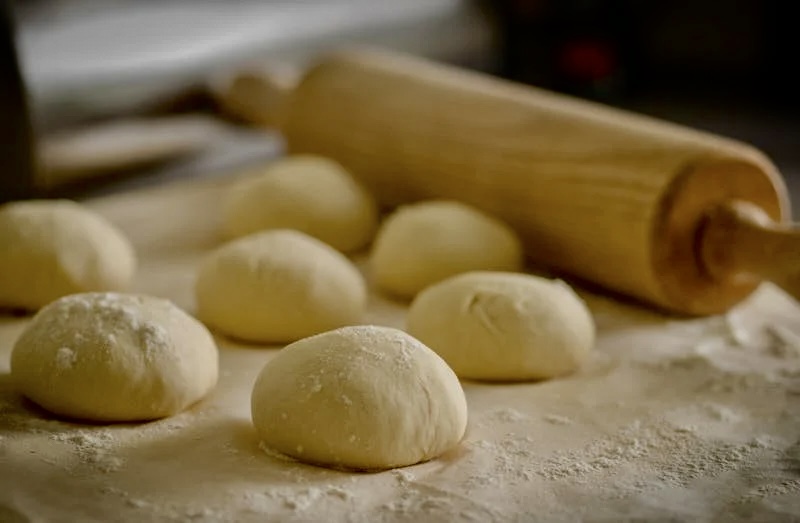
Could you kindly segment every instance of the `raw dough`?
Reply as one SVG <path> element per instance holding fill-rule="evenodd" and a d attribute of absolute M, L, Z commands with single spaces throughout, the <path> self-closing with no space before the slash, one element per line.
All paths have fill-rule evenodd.
<path fill-rule="evenodd" d="M 402 331 L 386 327 L 356 326 L 331 331 L 290 344 L 264 366 L 254 385 L 251 402 L 253 422 L 266 447 L 308 463 L 355 469 L 382 469 L 405 466 L 434 458 L 456 446 L 464 436 L 467 420 L 467 407 L 464 393 L 456 376 L 443 360 L 427 347 Z"/>
<path fill-rule="evenodd" d="M 149 296 L 111 293 L 85 293 L 63 297 L 46 306 L 37 313 L 16 342 L 11 355 L 11 376 L 18 390 L 45 409 L 66 417 L 109 422 L 136 421 L 160 418 L 177 413 L 204 397 L 216 384 L 218 371 L 217 348 L 211 336 L 203 325 L 167 300 Z"/>
<path fill-rule="evenodd" d="M 74 202 L 63 200 L 35 200 L 9 203 L 0 207 L 0 307 L 36 310 L 57 298 L 74 293 L 93 291 L 118 291 L 127 288 L 135 274 L 136 262 L 133 247 L 117 228 L 104 218 Z"/>
<path fill-rule="evenodd" d="M 258 175 L 241 181 L 232 187 L 224 206 L 224 225 L 228 234 L 234 238 L 267 229 L 296 229 L 316 238 L 341 251 L 352 251 L 365 246 L 373 238 L 378 222 L 377 206 L 370 194 L 353 179 L 347 171 L 333 160 L 313 155 L 297 155 L 279 161 L 268 166 Z"/>
<path fill-rule="evenodd" d="M 670 317 L 606 296 L 580 292 L 589 304 L 598 327 L 597 345 L 579 374 L 549 381 L 507 384 L 462 382 L 469 404 L 469 427 L 463 443 L 437 460 L 376 474 L 341 473 L 259 453 L 250 417 L 250 394 L 259 371 L 278 351 L 255 350 L 220 339 L 220 381 L 212 395 L 195 407 L 172 418 L 132 427 L 79 425 L 40 418 L 12 389 L 7 371 L 11 347 L 27 319 L 0 318 L 0 521 L 54 522 L 323 522 L 383 523 L 508 522 L 716 522 L 733 523 L 800 521 L 800 433 L 800 305 L 768 282 L 727 315 L 685 319 Z M 86 203 L 132 232 L 140 258 L 145 260 L 135 285 L 169 297 L 185 308 L 191 307 L 191 275 L 218 233 L 217 214 L 198 210 L 212 209 L 231 180 L 224 177 L 202 180 L 192 177 L 189 181 L 105 197 Z M 406 307 L 373 295 L 364 322 L 403 327 Z M 164 221 L 183 225 L 165 228 Z"/>
<path fill-rule="evenodd" d="M 389 216 L 378 232 L 371 255 L 371 269 L 375 283 L 386 292 L 401 297 L 412 297 L 428 286 L 453 275 L 473 270 L 517 271 L 521 269 L 523 261 L 521 244 L 516 234 L 504 223 L 472 207 L 458 202 L 436 200 L 401 207 Z"/>
<path fill-rule="evenodd" d="M 586 359 L 594 342 L 595 328 L 592 316 L 582 300 L 565 282 L 530 275 L 479 271 L 456 276 L 430 287 L 418 295 L 411 305 L 407 319 L 407 331 L 441 355 L 461 378 L 493 380 L 517 380 L 549 378 L 572 372 Z"/>
<path fill-rule="evenodd" d="M 331 329 L 358 322 L 365 311 L 367 298 L 366 284 L 360 272 L 344 255 L 318 240 L 294 230 L 274 230 L 254 234 L 228 243 L 207 256 L 200 268 L 195 287 L 199 317 L 213 327 L 234 338 L 254 342 L 288 342 Z"/>

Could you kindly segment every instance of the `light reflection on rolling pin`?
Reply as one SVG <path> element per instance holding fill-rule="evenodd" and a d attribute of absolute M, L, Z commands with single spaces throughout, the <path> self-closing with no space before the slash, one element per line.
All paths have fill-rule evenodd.
<path fill-rule="evenodd" d="M 766 156 L 749 145 L 643 116 L 407 56 L 358 49 L 327 56 L 302 76 L 293 89 L 285 82 L 246 72 L 250 103 L 243 116 L 263 125 L 277 124 L 286 136 L 289 152 L 325 154 L 344 164 L 388 206 L 426 198 L 447 197 L 470 203 L 507 221 L 523 235 L 529 257 L 538 264 L 679 313 L 708 314 L 725 311 L 748 295 L 758 283 L 758 278 L 740 278 L 742 272 L 776 281 L 798 296 L 800 276 L 800 234 L 794 231 L 774 233 L 789 216 L 787 193 L 778 171 Z M 236 82 L 217 93 L 225 106 L 236 108 Z M 731 212 L 746 203 L 758 209 L 759 214 Z M 265 104 L 253 104 L 252 92 L 258 90 Z M 721 270 L 721 252 L 733 253 Z"/>

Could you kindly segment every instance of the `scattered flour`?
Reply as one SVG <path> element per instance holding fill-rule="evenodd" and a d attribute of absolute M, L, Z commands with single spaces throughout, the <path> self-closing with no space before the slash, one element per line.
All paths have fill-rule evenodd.
<path fill-rule="evenodd" d="M 580 478 L 630 465 L 636 466 L 625 468 L 629 475 L 655 475 L 664 485 L 684 486 L 690 481 L 703 476 L 712 477 L 724 471 L 736 469 L 756 447 L 752 445 L 736 445 L 720 442 L 711 442 L 698 437 L 694 432 L 663 423 L 648 425 L 634 423 L 608 438 L 593 442 L 585 448 L 577 451 L 559 452 L 552 458 L 542 463 L 536 472 L 548 480 Z"/>
<path fill-rule="evenodd" d="M 558 425 L 570 425 L 573 423 L 572 419 L 564 416 L 553 414 L 550 414 L 543 416 L 543 420 L 551 424 Z"/>
<path fill-rule="evenodd" d="M 206 507 L 200 507 L 198 508 L 191 508 L 185 511 L 185 516 L 191 520 L 206 519 L 213 520 L 218 520 L 217 513 L 213 509 Z"/>
<path fill-rule="evenodd" d="M 70 431 L 51 434 L 49 438 L 69 445 L 78 457 L 81 463 L 91 465 L 98 471 L 107 472 L 118 470 L 124 463 L 121 458 L 113 455 L 114 445 L 114 440 L 112 432 L 106 429 L 78 429 Z"/>
<path fill-rule="evenodd" d="M 346 501 L 350 500 L 354 497 L 353 493 L 348 490 L 338 487 L 334 486 L 330 486 L 326 489 L 326 493 L 330 496 L 341 499 Z"/>
<path fill-rule="evenodd" d="M 800 335 L 789 329 L 781 325 L 771 325 L 765 328 L 767 332 L 771 337 L 773 342 L 769 346 L 769 351 L 773 356 L 784 359 L 789 359 L 800 358 Z"/>
<path fill-rule="evenodd" d="M 711 403 L 707 403 L 705 408 L 712 418 L 718 421 L 729 423 L 735 423 L 741 420 L 742 416 L 737 412 L 735 410 L 725 406 Z"/>
<path fill-rule="evenodd" d="M 415 480 L 415 476 L 410 472 L 400 469 L 398 469 L 391 472 L 397 479 L 400 484 L 405 484 L 413 482 Z"/>
<path fill-rule="evenodd" d="M 297 463 L 298 461 L 291 457 L 281 453 L 273 449 L 268 446 L 261 440 L 258 445 L 259 449 L 265 454 L 270 457 L 281 461 L 288 462 Z"/>
<path fill-rule="evenodd" d="M 126 500 L 126 504 L 132 507 L 137 508 L 146 508 L 151 506 L 150 502 L 140 499 L 134 498 L 130 498 Z"/>
<path fill-rule="evenodd" d="M 610 303 L 597 316 L 612 327 L 599 338 L 598 357 L 577 376 L 541 383 L 516 385 L 513 395 L 496 386 L 502 401 L 470 412 L 474 422 L 469 437 L 453 455 L 409 468 L 374 474 L 333 471 L 301 464 L 258 444 L 247 420 L 247 398 L 255 371 L 272 352 L 235 347 L 222 351 L 225 381 L 210 404 L 161 421 L 138 425 L 89 426 L 51 420 L 13 393 L 7 381 L 0 381 L 0 458 L 4 467 L 14 459 L 10 474 L 0 473 L 0 508 L 20 481 L 63 489 L 62 497 L 97 506 L 124 521 L 210 522 L 223 521 L 328 521 L 381 522 L 530 521 L 532 514 L 544 521 L 710 521 L 720 503 L 740 515 L 724 521 L 760 520 L 755 508 L 800 495 L 800 449 L 796 429 L 800 423 L 800 382 L 800 360 L 796 333 L 785 326 L 761 326 L 758 305 L 717 318 L 672 323 L 642 312 L 620 315 L 620 305 Z M 122 308 L 115 313 L 133 322 L 143 338 L 158 341 L 161 334 Z M 472 405 L 485 405 L 486 385 L 464 384 Z M 31 510 L 29 520 L 48 520 L 35 511 L 48 509 L 46 496 Z M 52 501 L 53 510 L 71 506 L 56 496 Z M 69 365 L 69 354 L 64 350 L 56 364 Z M 81 480 L 93 488 L 80 491 L 74 486 Z M 306 392 L 315 390 L 315 381 L 309 378 Z M 786 517 L 800 517 L 800 507 Z"/>
<path fill-rule="evenodd" d="M 784 480 L 778 483 L 771 483 L 757 487 L 749 492 L 739 500 L 742 503 L 747 503 L 774 496 L 795 495 L 800 495 L 800 479 L 796 478 Z"/>
<path fill-rule="evenodd" d="M 516 409 L 512 408 L 503 408 L 491 411 L 486 416 L 487 419 L 492 422 L 511 423 L 515 423 L 524 422 L 530 420 L 530 417 Z"/>
<path fill-rule="evenodd" d="M 403 485 L 402 491 L 390 501 L 383 504 L 378 507 L 379 514 L 395 514 L 404 519 L 411 518 L 421 521 L 443 522 L 456 521 L 497 521 L 500 516 L 500 511 L 488 504 L 480 502 L 451 490 L 425 483 L 416 481 Z"/>
<path fill-rule="evenodd" d="M 170 338 L 165 328 L 161 326 L 148 321 L 138 323 L 137 331 L 141 344 L 144 348 L 145 358 L 152 360 L 157 354 L 166 355 L 172 354 L 172 351 L 166 350 L 170 345 Z"/>
<path fill-rule="evenodd" d="M 72 368 L 76 361 L 76 354 L 71 348 L 67 347 L 60 347 L 56 354 L 56 366 L 60 369 L 66 370 Z"/>
<path fill-rule="evenodd" d="M 244 498 L 258 513 L 258 506 L 270 505 L 273 500 L 278 501 L 283 508 L 295 513 L 300 513 L 308 511 L 321 504 L 333 503 L 338 504 L 347 504 L 353 501 L 355 497 L 354 493 L 341 486 L 329 484 L 322 484 L 315 486 L 304 486 L 275 488 L 245 493 Z"/>
<path fill-rule="evenodd" d="M 310 487 L 294 491 L 279 495 L 283 499 L 283 503 L 286 507 L 296 511 L 304 511 L 308 509 L 324 495 L 324 491 L 322 489 L 314 487 Z"/>
<path fill-rule="evenodd" d="M 737 347 L 747 347 L 751 340 L 751 336 L 748 330 L 743 326 L 739 316 L 740 313 L 734 309 L 723 315 L 722 317 L 725 323 L 728 337 L 732 344 Z"/>

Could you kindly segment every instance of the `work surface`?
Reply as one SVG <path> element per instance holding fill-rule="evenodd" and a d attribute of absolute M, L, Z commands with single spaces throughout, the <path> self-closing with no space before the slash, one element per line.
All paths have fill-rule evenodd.
<path fill-rule="evenodd" d="M 257 372 L 279 347 L 242 346 L 218 337 L 222 375 L 216 391 L 198 406 L 171 418 L 145 424 L 101 426 L 62 422 L 30 405 L 12 389 L 8 374 L 9 353 L 27 318 L 0 317 L 0 521 L 215 521 L 412 521 L 416 522 L 485 521 L 792 521 L 800 519 L 800 306 L 773 287 L 765 284 L 755 295 L 725 316 L 686 320 L 666 317 L 630 304 L 583 292 L 598 324 L 599 339 L 589 363 L 573 376 L 539 383 L 495 384 L 463 382 L 471 412 L 467 437 L 457 451 L 431 462 L 383 473 L 346 473 L 296 463 L 262 451 L 250 422 L 250 391 Z M 122 228 L 136 245 L 141 266 L 134 290 L 167 297 L 192 313 L 194 272 L 200 256 L 221 242 L 216 229 L 220 195 L 230 181 L 206 179 L 93 200 L 90 205 Z M 365 322 L 402 327 L 406 307 L 374 296 Z"/>

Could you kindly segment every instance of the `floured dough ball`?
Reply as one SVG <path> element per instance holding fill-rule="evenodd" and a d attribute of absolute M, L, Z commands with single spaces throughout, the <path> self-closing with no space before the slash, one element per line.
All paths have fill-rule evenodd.
<path fill-rule="evenodd" d="M 287 346 L 265 365 L 254 386 L 251 401 L 253 423 L 266 447 L 308 463 L 340 468 L 359 469 L 382 469 L 405 466 L 435 458 L 458 444 L 464 435 L 467 421 L 467 407 L 464 393 L 456 376 L 443 360 L 419 341 L 397 329 L 373 326 L 344 327 L 304 339 Z"/>
<path fill-rule="evenodd" d="M 587 358 L 594 341 L 595 329 L 592 317 L 584 303 L 568 285 L 560 281 L 522 274 L 490 272 L 473 272 L 456 276 L 430 287 L 418 295 L 411 304 L 407 320 L 407 331 L 441 355 L 459 377 L 486 380 L 519 380 L 553 378 L 573 371 Z"/>
<path fill-rule="evenodd" d="M 270 164 L 258 175 L 240 181 L 232 188 L 224 205 L 224 226 L 230 236 L 237 237 L 268 229 L 295 229 L 314 237 L 345 253 L 363 247 L 371 241 L 377 227 L 378 216 L 376 203 L 369 193 L 353 179 L 345 169 L 333 160 L 313 155 L 296 155 Z"/>
<path fill-rule="evenodd" d="M 134 249 L 118 229 L 102 217 L 76 203 L 65 200 L 34 200 L 10 203 L 0 206 L 0 307 L 36 310 L 55 299 L 69 294 L 92 291 L 119 291 L 128 287 L 134 275 L 136 265 Z"/>
<path fill-rule="evenodd" d="M 199 317 L 208 324 L 231 337 L 246 341 L 272 343 L 292 341 L 338 327 L 358 322 L 365 311 L 367 296 L 366 284 L 360 272 L 344 255 L 318 240 L 294 230 L 273 230 L 254 234 L 228 243 L 209 254 L 200 267 L 195 287 Z"/>
<path fill-rule="evenodd" d="M 453 275 L 473 270 L 517 271 L 521 269 L 523 262 L 522 247 L 517 235 L 504 223 L 472 207 L 458 202 L 436 200 L 401 207 L 388 217 L 378 232 L 371 255 L 370 266 L 375 283 L 386 292 L 401 297 L 410 298 L 426 287 Z"/>
<path fill-rule="evenodd" d="M 11 376 L 19 391 L 45 409 L 66 417 L 107 422 L 139 421 L 160 418 L 177 413 L 204 397 L 216 384 L 218 372 L 218 353 L 212 337 L 203 325 L 167 300 L 148 296 L 110 293 L 85 293 L 63 297 L 42 308 L 27 326 L 11 351 Z"/>

